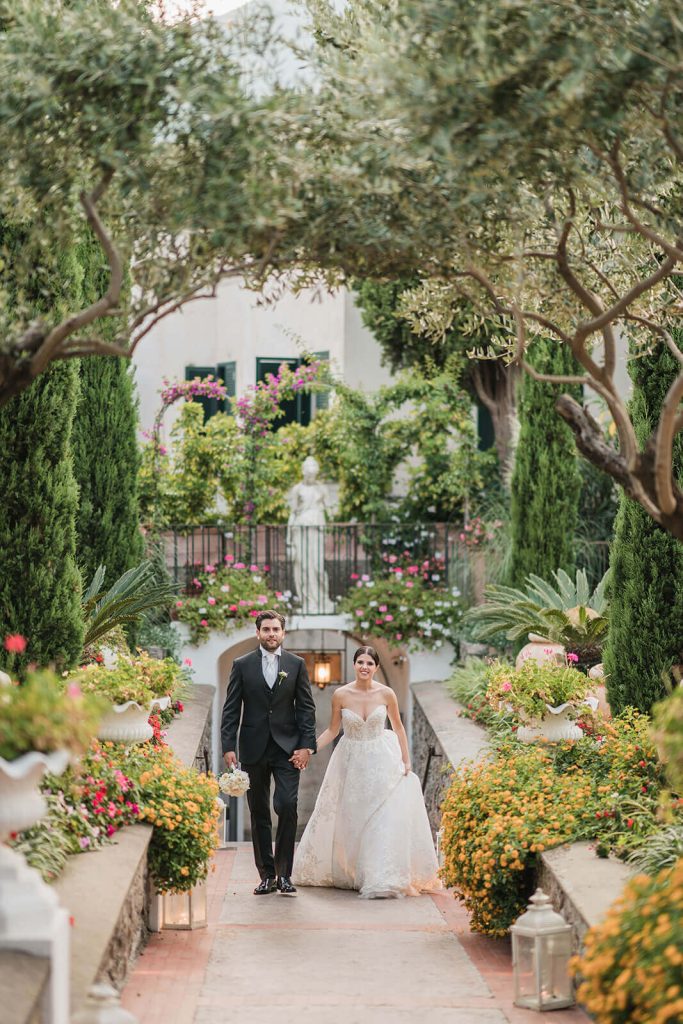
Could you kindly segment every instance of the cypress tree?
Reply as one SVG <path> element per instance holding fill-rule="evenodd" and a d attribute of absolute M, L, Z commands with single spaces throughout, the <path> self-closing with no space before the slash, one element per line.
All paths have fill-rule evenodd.
<path fill-rule="evenodd" d="M 38 377 L 28 389 L 0 409 L 0 478 L 3 490 L 0 505 L 0 635 L 19 633 L 28 640 L 24 655 L 7 655 L 0 645 L 0 659 L 16 668 L 31 662 L 42 666 L 53 662 L 64 667 L 74 664 L 81 653 L 83 630 L 80 596 L 80 577 L 75 558 L 75 521 L 78 493 L 73 473 L 71 442 L 73 417 L 78 395 L 78 366 L 73 362 L 60 362 Z M 36 315 L 59 317 L 71 306 L 70 299 L 79 289 L 79 268 L 71 253 L 35 266 L 32 278 L 8 298 L 10 309 L 14 300 L 35 310 Z M 22 247 L 22 233 L 0 222 L 0 249 L 8 259 Z"/>
<path fill-rule="evenodd" d="M 611 553 L 610 608 L 610 629 L 604 655 L 608 695 L 613 712 L 618 713 L 627 706 L 633 706 L 648 714 L 654 702 L 667 695 L 666 679 L 673 665 L 683 661 L 683 544 L 658 525 L 641 506 L 621 493 Z M 629 361 L 629 372 L 634 384 L 630 410 L 639 445 L 643 445 L 658 422 L 663 399 L 678 370 L 676 361 L 666 348 Z M 675 442 L 673 466 L 675 477 L 683 480 L 683 435 L 679 434 Z"/>
<path fill-rule="evenodd" d="M 581 484 L 576 450 L 570 430 L 553 407 L 561 386 L 538 382 L 526 374 L 522 383 L 518 409 L 520 430 L 511 485 L 511 560 L 509 572 L 509 584 L 520 588 L 529 572 L 548 580 L 559 567 L 571 574 L 575 567 L 574 538 L 577 522 Z M 541 339 L 533 345 L 529 358 L 538 372 L 558 374 L 576 373 L 576 367 L 572 353 L 566 346 Z"/>
<path fill-rule="evenodd" d="M 107 567 L 106 581 L 110 584 L 126 571 L 140 562 L 143 556 L 143 539 L 139 529 L 138 504 L 139 451 L 136 437 L 137 411 L 131 370 L 127 360 L 102 356 L 81 360 L 80 376 L 81 390 L 74 423 L 73 443 L 75 471 L 80 493 L 77 521 L 77 556 L 87 585 L 100 563 Z M 89 235 L 78 248 L 78 257 L 83 267 L 83 300 L 87 305 L 106 291 L 109 273 L 101 248 L 93 237 Z M 98 332 L 104 339 L 113 341 L 118 328 L 114 319 L 98 324 Z"/>

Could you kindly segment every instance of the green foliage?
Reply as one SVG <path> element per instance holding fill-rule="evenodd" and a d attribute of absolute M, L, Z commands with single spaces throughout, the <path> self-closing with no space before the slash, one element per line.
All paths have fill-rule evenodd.
<path fill-rule="evenodd" d="M 121 767 L 135 782 L 139 790 L 141 818 L 155 826 L 149 852 L 149 864 L 158 891 L 187 891 L 207 876 L 212 855 L 218 840 L 216 831 L 218 786 L 214 778 L 187 767 L 166 747 L 145 743 L 121 750 Z"/>
<path fill-rule="evenodd" d="M 568 572 L 573 571 L 575 558 L 573 540 L 577 525 L 580 484 L 575 448 L 569 427 L 560 420 L 554 407 L 557 390 L 544 383 L 540 383 L 527 376 L 522 382 L 519 406 L 520 431 L 511 486 L 511 544 L 510 585 L 519 585 L 531 572 L 544 578 L 559 567 Z M 575 373 L 574 360 L 569 351 L 544 341 L 535 342 L 532 362 L 538 373 Z"/>
<path fill-rule="evenodd" d="M 680 938 L 683 927 L 683 859 L 678 859 L 672 867 L 664 869 L 654 877 L 639 875 L 630 880 L 601 923 L 593 927 L 585 937 L 583 954 L 573 960 L 574 973 L 582 979 L 576 995 L 597 1024 L 631 1024 L 637 1020 L 654 1024 L 677 1024 L 683 1014 L 683 998 L 680 985 L 683 956 L 680 947 Z"/>
<path fill-rule="evenodd" d="M 683 799 L 683 688 L 679 685 L 667 699 L 655 705 L 653 709 L 653 736 L 665 768 L 668 780 L 673 790 Z"/>
<path fill-rule="evenodd" d="M 185 672 L 172 658 L 160 659 L 151 658 L 145 651 L 135 656 L 118 655 L 115 666 L 106 668 L 99 664 L 90 664 L 79 671 L 78 678 L 84 693 L 99 695 L 113 704 L 122 704 L 132 700 L 142 707 L 149 707 L 154 698 L 175 697 L 184 689 L 187 681 Z"/>
<path fill-rule="evenodd" d="M 644 717 L 632 714 L 605 724 L 599 741 L 587 737 L 579 741 L 550 744 L 523 744 L 507 738 L 498 743 L 492 757 L 476 764 L 465 764 L 454 773 L 443 804 L 445 868 L 443 878 L 470 910 L 472 930 L 503 936 L 524 907 L 532 888 L 538 855 L 545 850 L 576 840 L 597 840 L 601 851 L 627 856 L 656 832 L 658 807 L 663 780 L 662 768 L 648 734 L 648 722 Z"/>
<path fill-rule="evenodd" d="M 106 566 L 100 565 L 82 599 L 85 624 L 84 650 L 99 648 L 113 632 L 119 630 L 122 626 L 137 625 L 145 613 L 169 608 L 176 594 L 175 586 L 168 580 L 158 581 L 152 561 L 145 561 L 125 572 L 107 591 L 103 590 Z"/>
<path fill-rule="evenodd" d="M 683 661 L 683 544 L 654 522 L 642 508 L 623 494 L 620 501 L 611 553 L 611 582 L 610 586 L 611 628 L 604 659 L 608 695 L 612 708 L 620 709 L 631 704 L 646 712 L 666 694 L 666 684 L 672 665 Z M 677 363 L 667 350 L 630 361 L 629 368 L 634 386 L 630 409 L 639 444 L 644 444 L 655 427 L 662 402 L 678 371 Z M 683 434 L 679 434 L 673 445 L 673 474 L 683 482 Z"/>
<path fill-rule="evenodd" d="M 101 701 L 82 694 L 77 682 L 65 688 L 61 679 L 48 669 L 30 674 L 22 684 L 0 684 L 0 757 L 12 760 L 33 749 L 47 754 L 62 748 L 77 753 L 85 749 L 96 731 L 104 705 Z"/>
<path fill-rule="evenodd" d="M 338 610 L 353 617 L 352 631 L 370 643 L 374 637 L 384 638 L 391 644 L 418 648 L 438 649 L 446 642 L 452 642 L 462 611 L 459 590 L 449 587 L 444 575 L 444 566 L 437 561 L 424 560 L 421 564 L 395 561 L 382 573 L 378 572 L 372 577 L 366 574 L 355 580 L 355 584 L 339 603 Z"/>
<path fill-rule="evenodd" d="M 27 391 L 0 409 L 0 479 L 3 483 L 3 500 L 0 506 L 0 620 L 6 632 L 22 634 L 29 641 L 21 663 L 45 666 L 53 662 L 68 668 L 80 656 L 83 629 L 80 604 L 81 580 L 76 564 L 76 537 L 75 524 L 78 494 L 73 472 L 71 446 L 72 424 L 79 391 L 77 366 L 73 363 L 56 366 L 36 380 Z M 35 317 L 46 313 L 46 295 L 51 295 L 55 304 L 52 315 L 65 311 L 73 294 L 78 292 L 81 270 L 72 253 L 50 254 L 34 268 L 30 277 L 23 282 L 13 275 L 14 263 L 26 244 L 26 234 L 0 220 L 0 263 L 4 257 L 10 262 L 5 269 L 5 314 L 8 325 L 21 308 L 31 309 Z M 4 651 L 0 651 L 0 666 L 4 660 Z"/>
<path fill-rule="evenodd" d="M 482 726 L 499 738 L 511 731 L 513 720 L 509 712 L 492 709 L 486 698 L 488 685 L 487 676 L 489 666 L 486 661 L 480 658 L 469 657 L 455 668 L 444 684 L 452 697 L 462 706 L 459 712 L 460 716 L 469 719 Z"/>
<path fill-rule="evenodd" d="M 514 644 L 526 641 L 528 634 L 532 632 L 554 642 L 561 643 L 566 649 L 578 655 L 580 667 L 588 667 L 598 662 L 609 624 L 605 592 L 608 578 L 607 573 L 591 594 L 585 570 L 578 570 L 574 581 L 562 569 L 552 574 L 556 582 L 556 588 L 546 581 L 532 574 L 527 577 L 525 591 L 498 584 L 489 584 L 485 590 L 485 603 L 471 607 L 466 613 L 464 623 L 470 627 L 474 638 L 482 641 L 493 640 L 502 635 Z"/>
<path fill-rule="evenodd" d="M 80 396 L 74 419 L 72 438 L 75 475 L 79 490 L 79 503 L 76 523 L 78 561 L 86 580 L 91 578 L 99 565 L 106 565 L 111 576 L 115 579 L 141 561 L 143 553 L 143 540 L 139 527 L 137 483 L 139 452 L 137 440 L 137 414 L 132 373 L 127 360 L 102 357 L 83 359 L 80 364 Z M 80 304 L 95 302 L 108 287 L 109 269 L 100 246 L 90 231 L 77 248 L 76 257 L 83 269 Z M 101 326 L 100 334 L 109 343 L 115 340 L 117 328 L 115 320 L 110 318 Z"/>
<path fill-rule="evenodd" d="M 566 703 L 571 704 L 575 712 L 574 717 L 580 717 L 582 711 L 587 713 L 590 709 L 584 702 L 592 686 L 592 681 L 583 673 L 567 664 L 562 665 L 551 662 L 539 663 L 535 658 L 527 658 L 518 669 L 496 661 L 489 668 L 487 674 L 488 683 L 486 696 L 489 704 L 496 711 L 510 708 L 518 721 L 537 724 L 547 713 L 547 707 L 558 707 Z"/>
<path fill-rule="evenodd" d="M 291 593 L 274 590 L 269 574 L 269 568 L 237 562 L 220 567 L 208 565 L 192 581 L 189 594 L 176 601 L 174 615 L 179 620 L 189 626 L 191 644 L 201 644 L 207 640 L 211 629 L 227 634 L 239 627 L 253 622 L 260 612 L 266 609 L 277 610 L 285 616 L 291 607 Z M 226 562 L 233 562 L 231 556 L 226 556 Z"/>

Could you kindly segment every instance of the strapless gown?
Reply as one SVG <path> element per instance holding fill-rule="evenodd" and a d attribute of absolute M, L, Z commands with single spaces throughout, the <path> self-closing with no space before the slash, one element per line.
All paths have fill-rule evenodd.
<path fill-rule="evenodd" d="M 312 814 L 296 851 L 292 877 L 295 884 L 303 886 L 322 886 L 357 890 L 362 898 L 401 897 L 440 887 L 437 862 L 431 831 L 419 781 L 414 773 L 404 774 L 399 743 L 395 733 L 386 729 L 386 707 L 382 705 L 373 710 L 365 720 L 350 709 L 342 709 L 344 734 L 332 755 Z"/>

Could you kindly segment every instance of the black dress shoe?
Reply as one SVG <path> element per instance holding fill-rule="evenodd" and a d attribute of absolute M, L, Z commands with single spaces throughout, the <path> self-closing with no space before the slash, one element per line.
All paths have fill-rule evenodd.
<path fill-rule="evenodd" d="M 254 894 L 258 895 L 271 893 L 276 891 L 279 887 L 274 877 L 265 877 L 254 890 Z"/>
<path fill-rule="evenodd" d="M 277 887 L 281 894 L 287 896 L 295 896 L 297 892 L 296 888 L 288 877 L 282 876 L 277 879 Z"/>

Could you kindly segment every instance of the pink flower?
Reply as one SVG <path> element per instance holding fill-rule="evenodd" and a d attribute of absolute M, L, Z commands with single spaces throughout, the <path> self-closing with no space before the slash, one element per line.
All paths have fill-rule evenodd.
<path fill-rule="evenodd" d="M 258 609 L 252 609 L 248 614 L 252 617 L 256 617 L 260 614 L 259 613 Z"/>
<path fill-rule="evenodd" d="M 233 604 L 229 606 L 229 610 L 232 611 L 236 611 L 238 610 L 238 606 L 235 604 Z"/>
<path fill-rule="evenodd" d="M 191 667 L 192 663 L 192 660 L 189 658 L 185 658 L 183 662 L 183 664 L 189 667 Z"/>
<path fill-rule="evenodd" d="M 210 605 L 214 605 L 216 604 L 216 600 L 215 598 L 210 596 L 209 598 L 208 596 L 207 603 Z"/>
<path fill-rule="evenodd" d="M 254 564 L 253 564 L 249 567 L 251 572 L 257 572 L 260 570 L 259 569 L 258 565 Z"/>
<path fill-rule="evenodd" d="M 380 625 L 384 624 L 383 623 L 383 621 L 381 618 L 377 618 L 376 620 L 375 618 L 375 624 Z"/>
<path fill-rule="evenodd" d="M 242 606 L 246 606 L 250 603 L 246 600 L 242 599 L 239 600 L 239 605 Z"/>
<path fill-rule="evenodd" d="M 369 581 L 370 580 L 370 576 L 366 574 L 364 574 L 361 576 L 361 580 L 365 582 Z"/>
<path fill-rule="evenodd" d="M 206 619 L 202 619 L 199 624 L 203 627 L 208 627 L 208 622 Z"/>
<path fill-rule="evenodd" d="M 355 580 L 359 579 L 359 575 L 357 573 L 353 573 L 350 575 L 350 579 Z"/>
<path fill-rule="evenodd" d="M 246 565 L 242 562 L 235 562 L 235 569 L 246 569 Z"/>
<path fill-rule="evenodd" d="M 408 588 L 412 588 L 414 585 L 413 581 L 408 580 L 407 582 L 406 580 L 405 586 Z"/>
<path fill-rule="evenodd" d="M 364 609 L 356 609 L 356 614 L 358 617 L 362 617 L 364 613 L 363 610 Z"/>
<path fill-rule="evenodd" d="M 508 692 L 512 690 L 512 686 L 510 682 L 506 680 L 502 684 L 501 689 L 506 692 Z"/>
<path fill-rule="evenodd" d="M 393 615 L 389 614 L 385 615 L 385 621 L 388 622 L 392 622 L 394 619 Z"/>
<path fill-rule="evenodd" d="M 393 554 L 391 554 L 388 559 L 391 564 L 395 563 L 397 560 L 397 556 Z"/>
<path fill-rule="evenodd" d="M 205 572 L 211 574 L 215 573 L 215 566 L 211 564 L 206 564 L 205 567 Z"/>
<path fill-rule="evenodd" d="M 5 637 L 4 644 L 5 650 L 10 653 L 22 653 L 26 650 L 27 642 L 23 636 L 19 634 L 12 634 Z"/>
<path fill-rule="evenodd" d="M 267 572 L 270 570 L 270 566 L 268 565 L 264 565 L 263 567 L 263 571 L 266 572 Z"/>
<path fill-rule="evenodd" d="M 568 662 L 572 663 L 576 663 L 580 660 L 577 654 L 570 652 L 566 654 L 566 658 Z"/>
<path fill-rule="evenodd" d="M 419 572 L 419 567 L 416 565 L 412 565 L 407 567 L 408 574 L 409 573 L 413 575 Z"/>
<path fill-rule="evenodd" d="M 396 635 L 396 639 L 399 641 L 402 640 L 403 637 L 401 633 L 397 633 Z"/>
<path fill-rule="evenodd" d="M 183 601 L 179 600 L 175 603 L 175 607 L 179 609 L 183 607 Z"/>
<path fill-rule="evenodd" d="M 379 612 L 385 612 L 388 610 L 386 605 L 380 605 L 378 609 Z"/>
<path fill-rule="evenodd" d="M 106 828 L 106 833 L 108 837 L 110 837 L 116 832 L 116 828 L 111 824 L 108 824 Z"/>
<path fill-rule="evenodd" d="M 224 561 L 227 563 L 233 562 L 234 560 L 234 556 L 230 554 L 228 554 L 224 557 Z"/>
<path fill-rule="evenodd" d="M 82 850 L 87 849 L 90 845 L 90 838 L 86 836 L 81 836 L 83 837 L 79 837 L 79 844 Z"/>
<path fill-rule="evenodd" d="M 82 696 L 82 692 L 79 685 L 75 682 L 72 681 L 67 685 L 66 692 L 69 697 L 74 698 L 78 698 Z"/>

